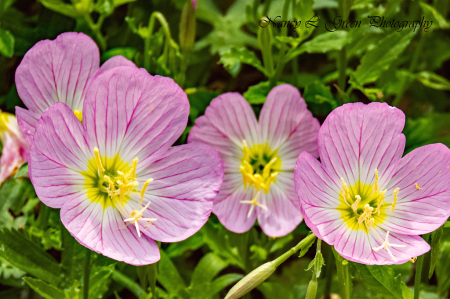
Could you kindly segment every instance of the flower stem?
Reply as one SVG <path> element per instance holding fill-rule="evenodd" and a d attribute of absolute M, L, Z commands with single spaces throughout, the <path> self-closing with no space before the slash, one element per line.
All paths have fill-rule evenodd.
<path fill-rule="evenodd" d="M 160 12 L 156 11 L 151 14 L 149 21 L 148 30 L 147 36 L 144 41 L 144 68 L 150 71 L 150 61 L 151 55 L 149 52 L 151 39 L 153 32 L 156 18 L 163 28 L 165 35 L 166 40 L 164 48 L 164 65 L 166 64 L 168 57 L 168 53 L 170 45 L 171 37 L 169 26 L 167 21 L 163 15 Z"/>
<path fill-rule="evenodd" d="M 288 251 L 273 261 L 276 267 L 277 267 L 285 261 L 291 256 L 295 253 L 300 250 L 304 247 L 312 242 L 313 242 L 316 237 L 314 234 L 310 234 L 301 241 L 295 246 L 293 247 Z"/>
<path fill-rule="evenodd" d="M 86 253 L 84 266 L 83 283 L 83 299 L 89 299 L 89 282 L 91 266 L 90 259 L 91 254 L 91 250 L 90 249 L 86 249 Z"/>
<path fill-rule="evenodd" d="M 333 255 L 331 246 L 324 244 L 325 268 L 325 273 L 326 277 L 324 294 L 324 299 L 328 299 L 331 298 L 331 288 L 333 273 L 334 266 L 333 261 Z"/>
<path fill-rule="evenodd" d="M 156 292 L 156 288 L 157 270 L 157 263 L 153 263 L 155 264 L 151 264 L 148 266 L 149 268 L 150 287 L 152 295 L 152 298 L 158 298 Z"/>
<path fill-rule="evenodd" d="M 142 294 L 146 294 L 146 292 L 140 287 L 138 283 L 131 279 L 127 276 L 117 270 L 113 270 L 112 275 L 112 279 L 120 284 L 124 287 L 131 291 L 135 296 L 139 298 Z"/>
<path fill-rule="evenodd" d="M 336 264 L 338 276 L 340 284 L 341 296 L 342 299 L 350 299 L 351 297 L 351 281 L 349 273 L 348 265 L 348 261 L 341 256 L 336 252 L 334 248 L 332 248 L 336 260 Z"/>
<path fill-rule="evenodd" d="M 419 297 L 421 285 L 422 271 L 424 260 L 425 254 L 424 254 L 420 256 L 419 256 L 417 260 L 415 275 L 414 288 L 414 299 L 418 299 Z M 424 234 L 423 239 L 427 242 L 428 242 L 429 236 L 429 234 L 425 235 Z"/>
<path fill-rule="evenodd" d="M 101 31 L 101 27 L 105 17 L 104 15 L 100 15 L 99 19 L 98 20 L 95 24 L 90 14 L 85 14 L 84 16 L 85 20 L 94 34 L 99 44 L 101 50 L 104 51 L 106 50 L 107 46 L 105 38 L 102 34 Z"/>

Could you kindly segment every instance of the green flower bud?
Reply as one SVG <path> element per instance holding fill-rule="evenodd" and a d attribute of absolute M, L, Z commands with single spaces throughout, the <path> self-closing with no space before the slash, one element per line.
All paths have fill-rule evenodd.
<path fill-rule="evenodd" d="M 242 297 L 248 293 L 262 283 L 268 278 L 272 275 L 276 268 L 275 264 L 271 261 L 264 264 L 254 270 L 247 275 L 243 278 L 236 284 L 232 287 L 224 299 L 237 299 Z"/>

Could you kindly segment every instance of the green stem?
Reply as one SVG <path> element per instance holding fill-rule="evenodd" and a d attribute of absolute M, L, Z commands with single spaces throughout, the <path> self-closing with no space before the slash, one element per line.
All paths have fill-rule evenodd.
<path fill-rule="evenodd" d="M 419 256 L 417 260 L 416 268 L 415 272 L 414 291 L 414 299 L 418 299 L 419 297 L 421 285 L 422 271 L 425 254 Z M 426 235 L 424 235 L 423 238 L 427 243 L 430 235 L 428 234 Z"/>
<path fill-rule="evenodd" d="M 345 45 L 340 51 L 338 56 L 337 63 L 339 77 L 338 78 L 338 85 L 340 89 L 344 92 L 345 92 L 346 84 L 346 68 L 347 64 L 346 57 L 346 50 Z"/>
<path fill-rule="evenodd" d="M 142 294 L 146 294 L 146 292 L 133 280 L 119 271 L 117 270 L 113 270 L 112 275 L 112 279 L 120 284 L 124 287 L 131 291 L 135 296 L 139 298 Z"/>
<path fill-rule="evenodd" d="M 101 15 L 100 16 L 96 25 L 96 22 L 95 24 L 90 14 L 86 14 L 85 13 L 84 18 L 92 31 L 94 34 L 99 44 L 101 50 L 104 51 L 106 50 L 107 46 L 105 38 L 102 34 L 101 31 L 101 27 L 103 23 L 105 16 Z"/>
<path fill-rule="evenodd" d="M 317 237 L 313 234 L 310 234 L 301 241 L 295 246 L 290 249 L 290 250 L 283 254 L 279 257 L 273 261 L 276 267 L 277 267 L 283 263 L 285 261 L 291 256 L 295 253 L 303 248 L 307 245 L 314 241 L 314 239 Z"/>
<path fill-rule="evenodd" d="M 336 261 L 337 272 L 340 285 L 341 294 L 341 298 L 344 299 L 350 299 L 351 297 L 351 286 L 350 288 L 351 283 L 348 266 L 348 261 L 346 260 L 337 253 L 333 247 L 333 251 Z"/>
<path fill-rule="evenodd" d="M 274 75 L 270 80 L 271 85 L 275 85 L 281 75 L 283 69 L 286 62 L 285 59 L 286 48 L 286 44 L 282 43 L 280 50 L 278 54 L 278 60 L 276 66 L 275 74 Z M 282 13 L 282 20 L 286 20 L 287 18 L 291 1 L 289 0 L 285 0 Z M 282 37 L 287 36 L 287 27 L 282 27 L 280 36 Z"/>
<path fill-rule="evenodd" d="M 86 253 L 84 266 L 83 283 L 83 299 L 89 299 L 89 282 L 91 266 L 90 259 L 91 254 L 91 250 L 89 249 L 85 249 L 87 250 Z"/>
<path fill-rule="evenodd" d="M 149 269 L 150 287 L 152 295 L 153 295 L 152 298 L 158 298 L 157 296 L 156 289 L 157 271 L 157 263 L 152 264 L 148 265 Z"/>
<path fill-rule="evenodd" d="M 164 48 L 164 63 L 165 65 L 168 58 L 168 53 L 170 44 L 171 36 L 169 26 L 167 21 L 163 15 L 160 12 L 156 11 L 151 14 L 149 21 L 148 30 L 148 34 L 144 41 L 144 67 L 150 72 L 150 64 L 151 54 L 149 53 L 151 37 L 152 36 L 156 18 L 163 28 L 165 34 L 166 40 Z"/>
<path fill-rule="evenodd" d="M 333 261 L 333 255 L 332 250 L 330 245 L 324 244 L 325 268 L 325 273 L 326 277 L 324 294 L 324 299 L 328 299 L 331 298 L 331 288 L 333 273 L 334 266 Z"/>

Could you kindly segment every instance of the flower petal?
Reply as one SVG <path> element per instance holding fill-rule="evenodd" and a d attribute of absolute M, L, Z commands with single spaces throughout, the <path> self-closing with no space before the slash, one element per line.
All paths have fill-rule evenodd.
<path fill-rule="evenodd" d="M 411 152 L 401 159 L 398 168 L 388 185 L 385 202 L 389 203 L 393 202 L 393 193 L 395 188 L 399 188 L 397 202 L 393 213 L 389 207 L 387 211 L 387 216 L 384 223 L 380 224 L 384 229 L 401 233 L 414 235 L 425 234 L 433 231 L 440 227 L 448 218 L 450 214 L 450 150 L 444 144 L 431 144 L 416 149 Z M 422 189 L 418 189 L 415 185 L 416 183 Z"/>
<path fill-rule="evenodd" d="M 143 206 L 150 201 L 150 205 L 142 217 L 149 218 L 157 218 L 156 222 L 143 231 L 153 239 L 165 242 L 177 242 L 185 239 L 197 232 L 208 220 L 213 206 L 213 200 L 220 188 L 223 178 L 223 168 L 219 153 L 211 147 L 201 144 L 188 144 L 171 148 L 158 160 L 153 163 L 143 171 L 137 174 L 138 179 L 143 181 L 149 178 L 154 180 L 148 185 Z M 132 209 L 138 210 L 142 208 L 138 204 L 141 198 L 135 198 Z"/>
<path fill-rule="evenodd" d="M 370 229 L 369 234 L 362 230 L 355 230 L 343 225 L 336 234 L 336 238 L 333 244 L 337 252 L 346 259 L 356 262 L 371 265 L 379 265 L 402 264 L 414 257 L 419 256 L 429 251 L 430 247 L 428 243 L 418 236 L 412 236 L 393 233 L 389 234 L 388 240 L 391 244 L 398 245 L 403 245 L 406 247 L 388 247 L 395 259 L 395 261 L 386 249 L 382 248 L 377 251 L 373 249 L 381 246 L 386 238 L 386 231 L 377 227 Z"/>
<path fill-rule="evenodd" d="M 82 125 L 68 106 L 62 103 L 56 103 L 45 112 L 37 123 L 34 143 L 31 149 L 29 161 L 30 176 L 39 199 L 52 208 L 59 208 L 78 191 L 83 190 L 84 178 L 80 172 L 87 170 L 88 160 L 92 157 L 93 153 L 89 153 L 86 142 L 83 135 Z"/>
<path fill-rule="evenodd" d="M 35 112 L 25 109 L 16 106 L 16 115 L 19 127 L 20 128 L 25 139 L 29 144 L 32 144 L 36 125 L 40 117 L 40 113 Z"/>
<path fill-rule="evenodd" d="M 267 210 L 260 208 L 256 209 L 258 222 L 265 234 L 270 237 L 279 237 L 287 235 L 294 230 L 303 219 L 300 210 L 300 205 L 297 194 L 295 191 L 294 183 L 293 179 L 294 175 L 292 172 L 282 172 L 277 175 L 276 182 L 271 184 L 270 189 L 268 193 L 261 192 L 260 198 L 259 202 L 267 208 Z"/>
<path fill-rule="evenodd" d="M 296 135 L 302 134 L 306 130 L 310 129 L 315 130 L 316 134 L 312 139 L 317 138 L 317 132 L 319 124 L 317 120 L 313 118 L 311 113 L 307 108 L 305 102 L 296 88 L 288 84 L 285 84 L 274 87 L 269 93 L 260 114 L 259 121 L 261 129 L 261 141 L 267 141 L 271 149 L 277 149 L 286 142 L 297 129 L 301 130 Z M 292 149 L 300 150 L 302 146 L 306 144 L 310 141 L 308 136 L 305 144 L 299 144 L 295 145 L 291 144 L 286 145 L 288 153 Z M 317 150 L 312 145 L 311 154 Z M 296 161 L 293 161 L 292 167 Z M 309 125 L 313 128 L 308 128 Z M 302 136 L 296 136 L 297 138 Z M 296 155 L 300 154 L 301 151 Z"/>
<path fill-rule="evenodd" d="M 183 131 L 187 122 L 189 111 L 189 105 L 186 94 L 172 79 L 158 76 L 152 76 L 143 69 L 132 67 L 115 67 L 99 75 L 91 84 L 88 90 L 84 104 L 83 125 L 88 135 L 90 148 L 98 147 L 102 155 L 113 156 L 117 153 L 126 161 L 132 161 L 135 157 L 139 158 L 138 170 L 154 161 L 176 141 Z"/>
<path fill-rule="evenodd" d="M 200 142 L 208 144 L 216 148 L 221 153 L 222 157 L 227 156 L 236 156 L 237 152 L 242 157 L 243 140 L 245 139 L 250 148 L 255 144 L 259 144 L 258 125 L 253 111 L 249 103 L 238 93 L 225 93 L 214 99 L 212 101 L 206 110 L 204 116 L 199 117 L 196 121 L 194 126 L 191 130 L 189 136 L 189 142 Z M 231 140 L 232 143 L 228 142 L 227 139 Z"/>
<path fill-rule="evenodd" d="M 338 178 L 344 178 L 347 184 L 352 185 L 359 180 L 364 183 L 373 184 L 375 179 L 375 168 L 380 172 L 380 186 L 382 190 L 393 174 L 392 166 L 401 158 L 405 143 L 405 137 L 401 132 L 404 126 L 405 116 L 401 110 L 389 106 L 385 103 L 371 103 L 367 105 L 360 103 L 355 103 L 344 105 L 334 110 L 326 119 L 319 132 L 319 150 L 321 161 L 328 170 L 334 172 Z"/>
<path fill-rule="evenodd" d="M 134 63 L 131 61 L 120 55 L 118 55 L 113 57 L 112 57 L 102 64 L 102 66 L 98 69 L 97 74 L 100 74 L 108 70 L 116 67 L 125 66 L 132 67 L 136 67 Z"/>
<path fill-rule="evenodd" d="M 82 33 L 69 32 L 61 34 L 54 40 L 48 40 L 40 41 L 27 52 L 21 62 L 16 71 L 15 80 L 18 93 L 20 97 L 29 110 L 39 113 L 43 113 L 47 108 L 58 101 L 66 104 L 73 110 L 81 110 L 82 106 L 82 100 L 90 77 L 96 72 L 99 67 L 99 51 L 97 46 L 91 38 Z"/>
<path fill-rule="evenodd" d="M 65 203 L 61 210 L 61 219 L 64 225 L 75 238 L 83 245 L 101 254 L 119 261 L 134 265 L 144 265 L 157 262 L 160 258 L 159 249 L 155 241 L 143 234 L 139 237 L 133 225 L 126 225 L 119 211 L 113 207 L 109 207 L 104 210 L 103 206 L 98 202 L 87 198 L 85 191 L 82 191 Z"/>
<path fill-rule="evenodd" d="M 243 233 L 249 230 L 253 225 L 256 219 L 256 211 L 252 211 L 249 217 L 248 215 L 252 204 L 241 203 L 241 201 L 251 201 L 254 195 L 253 188 L 250 187 L 245 190 L 242 180 L 242 176 L 240 173 L 224 174 L 224 180 L 218 195 L 214 200 L 213 212 L 219 219 L 222 224 L 229 230 L 236 233 Z M 256 207 L 253 209 L 261 209 L 260 207 Z"/>

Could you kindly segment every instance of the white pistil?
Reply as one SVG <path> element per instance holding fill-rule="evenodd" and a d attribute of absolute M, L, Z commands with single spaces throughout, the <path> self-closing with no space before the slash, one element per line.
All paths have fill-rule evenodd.
<path fill-rule="evenodd" d="M 268 210 L 268 208 L 264 205 L 258 202 L 258 198 L 260 194 L 261 191 L 258 191 L 255 196 L 252 200 L 248 200 L 240 201 L 240 203 L 247 204 L 251 204 L 251 206 L 248 214 L 247 217 L 248 218 L 250 217 L 253 211 L 255 206 L 258 206 L 264 209 L 264 210 Z"/>
<path fill-rule="evenodd" d="M 389 231 L 387 231 L 386 236 L 384 242 L 379 235 L 378 236 L 381 242 L 383 242 L 381 246 L 375 248 L 371 248 L 375 251 L 380 251 L 378 250 L 383 249 L 387 250 L 394 262 L 398 262 L 397 261 L 390 250 L 389 247 L 406 247 L 406 245 L 395 244 L 391 244 L 388 240 L 389 235 Z M 378 232 L 376 233 L 378 234 Z"/>
<path fill-rule="evenodd" d="M 145 210 L 149 207 L 150 203 L 150 200 L 147 205 L 140 210 L 133 210 L 130 215 L 132 217 L 130 218 L 124 219 L 124 222 L 134 222 L 138 236 L 141 237 L 141 233 L 139 229 L 139 225 L 138 222 L 141 221 L 145 221 L 149 223 L 150 224 L 158 219 L 154 218 L 143 218 L 142 215 Z"/>

